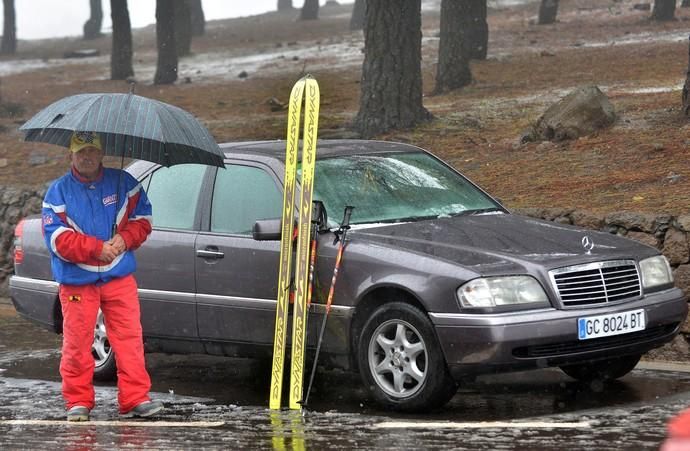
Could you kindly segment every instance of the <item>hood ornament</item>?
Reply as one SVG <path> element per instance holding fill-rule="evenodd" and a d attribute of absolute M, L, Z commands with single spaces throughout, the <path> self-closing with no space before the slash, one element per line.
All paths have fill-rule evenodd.
<path fill-rule="evenodd" d="M 585 235 L 582 239 L 581 241 L 582 245 L 586 252 L 585 251 L 586 256 L 591 254 L 591 250 L 594 248 L 594 244 L 592 240 L 589 236 Z"/>

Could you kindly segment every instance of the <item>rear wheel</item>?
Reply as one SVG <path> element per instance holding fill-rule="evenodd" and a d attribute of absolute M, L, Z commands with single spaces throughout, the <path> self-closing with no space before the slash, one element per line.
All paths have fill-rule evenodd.
<path fill-rule="evenodd" d="M 115 379 L 117 371 L 114 353 L 107 338 L 106 328 L 103 314 L 101 310 L 99 309 L 94 332 L 94 340 L 92 346 L 92 354 L 94 358 L 95 365 L 94 372 L 94 379 L 101 381 L 111 381 Z"/>
<path fill-rule="evenodd" d="M 569 376 L 579 381 L 588 382 L 595 380 L 614 380 L 624 376 L 634 369 L 642 355 L 629 355 L 586 363 L 571 365 L 565 365 L 560 367 L 563 372 Z"/>
<path fill-rule="evenodd" d="M 391 302 L 383 305 L 375 310 L 362 329 L 358 345 L 358 360 L 361 378 L 377 402 L 387 408 L 403 411 L 422 411 L 441 406 L 453 397 L 457 388 L 447 369 L 446 363 L 432 325 L 424 313 L 414 306 L 400 302 Z"/>

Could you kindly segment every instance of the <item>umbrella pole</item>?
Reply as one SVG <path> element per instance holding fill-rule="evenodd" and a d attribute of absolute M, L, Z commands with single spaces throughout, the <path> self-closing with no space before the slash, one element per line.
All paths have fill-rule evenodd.
<path fill-rule="evenodd" d="M 124 166 L 125 151 L 123 147 L 121 154 L 121 162 L 116 195 L 116 208 L 111 231 L 111 240 L 116 235 L 117 231 L 117 218 L 119 210 L 120 200 L 120 192 L 122 181 Z M 125 112 L 128 111 L 131 100 L 134 93 L 136 82 L 134 81 L 130 83 L 130 87 L 125 108 Z"/>

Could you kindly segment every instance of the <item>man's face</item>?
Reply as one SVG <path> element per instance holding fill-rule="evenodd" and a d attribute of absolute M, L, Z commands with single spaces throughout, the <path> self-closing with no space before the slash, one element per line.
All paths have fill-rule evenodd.
<path fill-rule="evenodd" d="M 95 147 L 85 147 L 77 152 L 71 152 L 71 162 L 80 175 L 88 179 L 93 180 L 98 176 L 104 155 L 103 151 Z"/>

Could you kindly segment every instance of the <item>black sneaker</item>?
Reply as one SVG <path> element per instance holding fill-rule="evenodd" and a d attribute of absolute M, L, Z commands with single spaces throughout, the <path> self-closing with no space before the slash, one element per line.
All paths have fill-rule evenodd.
<path fill-rule="evenodd" d="M 67 415 L 67 421 L 71 422 L 75 422 L 88 421 L 89 419 L 90 410 L 86 407 L 82 406 L 74 406 L 68 410 Z"/>
<path fill-rule="evenodd" d="M 139 417 L 143 418 L 150 417 L 160 412 L 164 409 L 163 403 L 159 401 L 146 401 L 141 403 L 122 416 L 129 417 Z"/>

